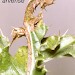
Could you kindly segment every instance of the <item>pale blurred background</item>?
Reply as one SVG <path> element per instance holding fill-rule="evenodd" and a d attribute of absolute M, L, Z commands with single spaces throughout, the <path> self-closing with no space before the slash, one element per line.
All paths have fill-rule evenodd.
<path fill-rule="evenodd" d="M 64 34 L 67 29 L 68 31 L 67 35 L 68 34 L 70 34 L 75 35 L 75 27 L 74 29 L 75 25 L 75 0 L 55 0 L 54 4 L 53 5 L 46 8 L 46 11 L 42 12 L 44 13 L 44 20 L 47 25 L 48 25 L 49 29 L 47 33 L 47 35 L 58 35 L 60 30 L 61 35 Z M 11 34 L 12 26 L 15 27 L 19 27 L 23 26 L 23 22 L 25 9 L 27 5 L 28 1 L 29 0 L 25 0 L 25 2 L 23 3 L 2 3 L 2 0 L 0 2 L 0 27 L 2 30 L 5 36 L 7 36 L 10 40 L 11 42 Z M 71 58 L 65 58 L 61 59 L 56 59 L 51 61 L 47 63 L 46 62 L 46 66 L 48 70 L 48 71 L 47 75 L 75 75 L 75 59 Z M 10 52 L 13 56 L 18 48 L 18 46 L 21 46 L 26 44 L 26 42 L 25 38 L 22 38 L 14 42 L 11 48 L 10 47 Z"/>

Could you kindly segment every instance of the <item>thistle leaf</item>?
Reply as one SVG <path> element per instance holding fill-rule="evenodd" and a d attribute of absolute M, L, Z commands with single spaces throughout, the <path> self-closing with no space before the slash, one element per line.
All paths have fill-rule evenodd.
<path fill-rule="evenodd" d="M 0 75 L 25 75 L 25 73 L 27 65 L 26 66 L 27 58 L 27 47 L 24 46 L 19 48 L 19 49 L 15 56 L 13 58 L 9 53 L 9 42 L 7 38 L 2 36 L 0 36 Z"/>

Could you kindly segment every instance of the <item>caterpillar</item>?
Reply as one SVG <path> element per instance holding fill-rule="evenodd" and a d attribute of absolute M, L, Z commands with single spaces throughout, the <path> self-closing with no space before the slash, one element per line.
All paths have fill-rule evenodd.
<path fill-rule="evenodd" d="M 37 6 L 40 5 L 42 9 L 45 9 L 46 6 L 53 4 L 54 0 L 30 0 L 30 1 L 26 9 L 24 20 L 24 22 L 28 22 L 32 27 L 33 28 L 32 31 L 37 24 L 42 18 L 42 13 L 39 13 L 38 16 L 34 16 L 33 14 L 36 9 Z M 13 42 L 16 38 L 20 38 L 21 36 L 25 36 L 25 32 L 24 34 L 25 28 L 24 27 L 21 27 L 17 28 L 13 28 L 12 33 L 11 32 L 13 39 L 12 44 Z"/>
<path fill-rule="evenodd" d="M 34 26 L 32 27 L 33 29 L 35 25 L 42 19 L 42 13 L 40 13 L 37 15 L 39 16 L 34 16 L 33 14 L 39 4 L 41 8 L 41 9 L 45 9 L 45 7 L 50 5 L 53 4 L 54 0 L 30 0 L 30 1 L 26 9 L 24 20 L 24 22 L 28 22 L 31 26 Z M 40 14 L 41 14 L 40 17 L 39 14 Z"/>
<path fill-rule="evenodd" d="M 24 25 L 26 29 L 26 36 L 28 44 L 28 50 L 29 48 L 28 52 L 28 56 L 27 69 L 27 74 L 25 75 L 31 75 L 31 74 L 33 63 L 32 59 L 33 60 L 34 59 L 32 51 L 31 42 L 30 36 L 29 32 L 34 30 L 35 28 L 35 24 L 37 27 L 37 23 L 41 20 L 42 20 L 42 13 L 39 13 L 38 16 L 34 16 L 34 12 L 39 5 L 40 5 L 40 6 L 42 10 L 46 8 L 45 7 L 50 5 L 53 4 L 54 0 L 30 0 L 26 9 L 24 19 Z M 30 29 L 29 30 L 29 28 L 30 28 Z"/>
<path fill-rule="evenodd" d="M 28 42 L 28 48 L 29 50 L 28 50 L 27 75 L 30 75 L 31 65 L 32 65 L 32 47 L 31 46 L 30 34 L 29 34 L 29 30 L 28 27 L 30 27 L 32 31 L 34 30 L 35 26 L 37 26 L 37 24 L 40 20 L 42 20 L 42 12 L 38 14 L 37 16 L 34 16 L 34 12 L 38 6 L 40 5 L 40 8 L 43 10 L 43 9 L 45 9 L 45 7 L 50 5 L 53 4 L 54 0 L 30 0 L 26 9 L 26 7 L 25 16 L 24 16 L 24 27 L 20 27 L 20 28 L 15 28 L 12 31 L 13 40 L 12 40 L 11 45 L 16 38 L 20 38 L 20 37 L 25 36 L 27 38 L 27 42 Z M 28 26 L 29 25 L 29 26 Z"/>

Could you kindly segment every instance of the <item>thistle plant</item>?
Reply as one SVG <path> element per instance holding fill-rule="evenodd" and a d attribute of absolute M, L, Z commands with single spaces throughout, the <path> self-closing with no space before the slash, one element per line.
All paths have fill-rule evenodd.
<path fill-rule="evenodd" d="M 54 0 L 30 0 L 26 9 L 25 13 L 24 22 L 24 26 L 16 28 L 15 27 L 12 31 L 12 36 L 13 38 L 12 42 L 9 42 L 8 38 L 3 35 L 0 35 L 0 75 L 46 75 L 47 70 L 46 69 L 44 63 L 45 63 L 53 59 L 57 58 L 61 58 L 65 56 L 68 56 L 75 57 L 75 36 L 68 35 L 54 36 L 55 35 L 51 36 L 45 37 L 46 31 L 47 33 L 48 28 L 43 21 L 43 17 L 42 10 L 43 10 L 48 6 L 53 4 Z M 15 40 L 22 37 L 22 36 L 26 37 L 27 41 L 27 44 L 29 45 L 20 47 L 19 48 L 15 55 L 13 56 L 10 55 L 9 50 L 9 49 Z M 37 16 L 34 16 L 34 12 L 39 5 L 41 9 L 41 10 Z"/>

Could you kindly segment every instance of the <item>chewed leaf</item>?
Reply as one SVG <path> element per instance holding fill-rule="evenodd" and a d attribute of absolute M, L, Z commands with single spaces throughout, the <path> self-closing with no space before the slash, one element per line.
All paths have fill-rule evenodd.
<path fill-rule="evenodd" d="M 12 61 L 16 63 L 15 65 L 18 67 L 20 67 L 21 70 L 22 68 L 25 72 L 27 68 L 27 64 L 28 52 L 28 48 L 24 46 L 23 46 L 19 48 L 17 53 L 16 54 L 14 58 L 14 61 Z M 16 62 L 15 61 L 16 59 Z"/>
<path fill-rule="evenodd" d="M 16 57 L 12 57 L 9 53 L 8 50 L 9 48 L 8 47 L 4 49 L 2 53 L 0 55 L 0 75 L 25 75 L 25 74 L 27 67 L 27 47 L 23 46 L 24 47 L 20 47 L 19 50 L 15 56 Z"/>
<path fill-rule="evenodd" d="M 28 57 L 27 51 L 27 47 L 24 46 L 20 47 L 18 51 L 14 57 L 12 57 L 9 53 L 9 42 L 7 38 L 2 36 L 0 36 L 0 75 L 25 75 L 26 70 L 27 66 L 27 55 Z"/>

